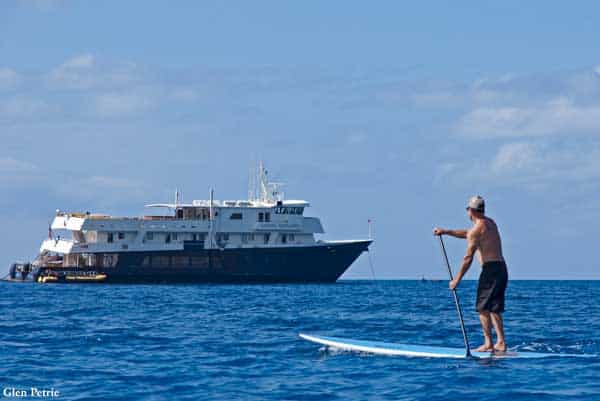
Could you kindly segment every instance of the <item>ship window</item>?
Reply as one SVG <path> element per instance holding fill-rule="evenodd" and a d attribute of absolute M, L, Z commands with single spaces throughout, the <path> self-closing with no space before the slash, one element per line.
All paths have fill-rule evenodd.
<path fill-rule="evenodd" d="M 178 239 L 178 235 L 177 233 L 173 233 L 172 235 L 172 239 L 173 241 L 177 241 Z"/>
<path fill-rule="evenodd" d="M 270 222 L 271 220 L 271 213 L 269 212 L 265 212 L 265 222 Z"/>
<path fill-rule="evenodd" d="M 295 235 L 293 234 L 289 234 L 288 237 L 289 241 L 294 241 L 295 239 Z"/>
<path fill-rule="evenodd" d="M 118 232 L 118 235 L 117 236 L 119 240 L 123 240 L 125 237 L 125 236 L 124 232 Z"/>
<path fill-rule="evenodd" d="M 264 243 L 267 244 L 269 243 L 270 237 L 270 233 L 265 233 L 264 236 Z"/>
<path fill-rule="evenodd" d="M 89 267 L 95 267 L 96 263 L 96 255 L 94 254 L 87 254 L 83 255 L 86 257 L 86 266 Z"/>
<path fill-rule="evenodd" d="M 206 220 L 208 215 L 208 213 L 207 209 L 203 208 L 196 208 L 195 215 L 196 213 L 196 218 L 199 219 Z"/>
<path fill-rule="evenodd" d="M 287 236 L 286 234 L 282 234 L 281 237 L 281 242 L 282 244 L 286 244 L 287 242 Z"/>
<path fill-rule="evenodd" d="M 259 212 L 258 215 L 258 222 L 264 222 L 264 214 L 263 212 Z"/>
<path fill-rule="evenodd" d="M 191 265 L 197 268 L 208 268 L 208 257 L 206 256 L 192 256 L 191 259 Z"/>
<path fill-rule="evenodd" d="M 170 260 L 169 256 L 153 256 L 152 258 L 152 262 L 153 266 L 158 267 L 168 267 L 169 265 Z"/>
<path fill-rule="evenodd" d="M 172 259 L 172 265 L 175 267 L 181 267 L 188 266 L 189 264 L 189 257 L 185 256 L 173 256 Z"/>
<path fill-rule="evenodd" d="M 183 219 L 183 209 L 177 209 L 176 216 L 179 219 Z"/>
<path fill-rule="evenodd" d="M 146 239 L 149 240 L 153 240 L 153 234 L 155 233 L 151 232 L 147 232 L 146 235 Z"/>
<path fill-rule="evenodd" d="M 150 265 L 150 258 L 151 257 L 147 256 L 143 258 L 142 262 L 142 266 L 145 266 L 146 267 Z"/>
<path fill-rule="evenodd" d="M 115 267 L 117 263 L 118 259 L 118 255 L 114 254 L 106 254 L 104 255 L 103 266 L 106 267 Z"/>
<path fill-rule="evenodd" d="M 171 234 L 169 233 L 166 234 L 165 243 L 170 243 L 171 241 Z"/>
<path fill-rule="evenodd" d="M 242 213 L 233 213 L 230 215 L 230 219 L 233 220 L 242 220 L 243 216 Z"/>
<path fill-rule="evenodd" d="M 113 233 L 110 233 L 110 231 L 107 235 L 107 242 L 109 243 L 113 243 L 114 239 L 113 237 Z"/>
<path fill-rule="evenodd" d="M 205 239 L 205 238 L 204 234 L 193 234 L 194 240 L 195 241 L 204 241 Z"/>

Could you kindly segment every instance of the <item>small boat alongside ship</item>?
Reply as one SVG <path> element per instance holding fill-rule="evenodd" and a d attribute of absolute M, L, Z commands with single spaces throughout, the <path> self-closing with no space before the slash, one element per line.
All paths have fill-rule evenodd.
<path fill-rule="evenodd" d="M 302 200 L 285 200 L 279 184 L 267 181 L 267 172 L 261 163 L 249 189 L 248 200 L 226 201 L 214 200 L 212 189 L 208 200 L 195 200 L 190 203 L 180 203 L 178 191 L 174 202 L 145 205 L 151 208 L 166 210 L 165 214 L 136 217 L 117 217 L 100 214 L 57 211 L 49 229 L 48 237 L 42 244 L 38 255 L 32 263 L 13 263 L 5 280 L 13 281 L 32 281 L 40 283 L 331 283 L 336 281 L 364 251 L 368 251 L 372 239 L 330 241 L 316 240 L 315 235 L 324 233 L 320 219 L 303 215 L 309 203 Z"/>

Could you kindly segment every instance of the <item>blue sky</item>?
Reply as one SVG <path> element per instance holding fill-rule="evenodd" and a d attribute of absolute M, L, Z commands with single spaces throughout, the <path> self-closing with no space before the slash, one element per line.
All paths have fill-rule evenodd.
<path fill-rule="evenodd" d="M 0 215 L 4 229 L 0 234 L 0 265 L 34 257 L 55 209 L 88 210 L 125 215 L 143 215 L 143 203 L 171 200 L 176 186 L 182 189 L 184 200 L 205 198 L 211 185 L 219 198 L 244 198 L 247 192 L 247 172 L 253 161 L 263 158 L 273 176 L 286 182 L 289 198 L 303 198 L 312 202 L 311 214 L 321 216 L 329 240 L 366 237 L 368 218 L 373 218 L 376 242 L 372 254 L 377 278 L 446 277 L 439 249 L 431 233 L 432 226 L 468 227 L 464 207 L 467 197 L 479 193 L 488 200 L 488 211 L 500 226 L 512 278 L 600 279 L 599 263 L 595 261 L 596 232 L 600 217 L 600 62 L 598 50 L 600 4 L 580 1 L 576 5 L 541 2 L 420 2 L 416 4 L 393 2 L 179 2 L 35 0 L 7 1 L 0 3 Z M 371 277 L 364 255 L 344 277 Z M 447 243 L 455 269 L 462 257 L 464 243 L 449 239 Z M 476 279 L 479 268 L 475 265 L 468 277 Z"/>

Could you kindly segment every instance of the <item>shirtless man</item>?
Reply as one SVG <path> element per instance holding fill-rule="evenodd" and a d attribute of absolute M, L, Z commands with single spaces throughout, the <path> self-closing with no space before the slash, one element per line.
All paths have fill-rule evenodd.
<path fill-rule="evenodd" d="M 473 225 L 470 230 L 450 230 L 436 227 L 433 231 L 435 235 L 447 235 L 467 239 L 467 249 L 460 269 L 456 276 L 449 284 L 450 289 L 455 289 L 472 264 L 473 257 L 476 252 L 482 268 L 479 280 L 477 295 L 476 310 L 478 311 L 485 341 L 476 351 L 485 352 L 497 351 L 506 352 L 506 345 L 504 333 L 502 314 L 504 310 L 505 292 L 508 279 L 508 275 L 505 262 L 502 254 L 501 241 L 497 226 L 493 220 L 485 216 L 485 203 L 483 198 L 476 196 L 470 199 L 466 210 Z M 496 332 L 497 342 L 493 346 L 491 331 L 492 324 Z"/>

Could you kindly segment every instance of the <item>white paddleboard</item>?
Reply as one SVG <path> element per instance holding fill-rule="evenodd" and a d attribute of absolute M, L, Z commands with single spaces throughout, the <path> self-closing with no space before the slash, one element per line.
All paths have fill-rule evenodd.
<path fill-rule="evenodd" d="M 386 355 L 394 355 L 416 357 L 443 358 L 467 358 L 466 352 L 464 348 L 458 348 L 431 346 L 402 344 L 372 341 L 356 340 L 340 338 L 311 335 L 300 333 L 299 336 L 304 339 L 312 342 L 339 349 L 344 350 Z M 472 352 L 472 357 L 477 358 L 537 358 L 560 357 L 590 357 L 595 355 L 575 354 L 549 353 L 521 352 L 508 351 L 504 353 L 480 352 Z"/>

